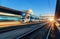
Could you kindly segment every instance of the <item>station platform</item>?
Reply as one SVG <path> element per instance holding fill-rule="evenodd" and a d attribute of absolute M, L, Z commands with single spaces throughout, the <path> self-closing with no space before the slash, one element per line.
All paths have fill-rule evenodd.
<path fill-rule="evenodd" d="M 16 21 L 11 21 L 7 22 L 0 22 L 0 28 L 9 27 L 13 26 L 24 25 L 31 24 L 38 23 L 36 22 L 24 23 L 21 21 L 22 22 Z"/>

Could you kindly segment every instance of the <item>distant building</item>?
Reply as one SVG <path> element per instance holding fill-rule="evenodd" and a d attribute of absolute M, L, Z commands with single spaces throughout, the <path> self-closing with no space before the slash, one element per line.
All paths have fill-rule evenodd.
<path fill-rule="evenodd" d="M 40 18 L 39 16 L 40 20 L 47 20 L 52 17 L 55 17 L 53 16 L 40 16 Z"/>

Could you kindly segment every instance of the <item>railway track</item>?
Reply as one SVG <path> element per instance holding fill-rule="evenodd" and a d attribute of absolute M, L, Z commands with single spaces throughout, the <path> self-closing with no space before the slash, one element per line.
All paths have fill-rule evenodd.
<path fill-rule="evenodd" d="M 3 31 L 0 33 L 0 39 L 48 39 L 50 31 L 50 26 L 46 26 L 49 24 L 47 23 L 40 23 L 42 24 L 37 23 L 39 24 L 35 24 L 28 26 L 27 26 L 20 28 L 18 27 L 13 29 L 13 27 L 11 30 Z M 5 33 L 2 33 L 3 32 Z"/>
<path fill-rule="evenodd" d="M 38 24 L 30 26 L 25 27 L 20 29 L 21 28 L 17 29 L 14 30 L 10 31 L 9 31 L 2 33 L 0 33 L 0 39 L 14 39 L 19 37 L 20 35 L 22 37 L 38 29 L 39 28 L 44 27 L 42 26 L 46 24 L 44 23 L 40 24 Z"/>
<path fill-rule="evenodd" d="M 49 39 L 60 39 L 60 33 L 56 25 L 53 27 L 55 29 L 51 29 L 50 36 L 49 34 Z"/>
<path fill-rule="evenodd" d="M 16 37 L 16 39 L 48 39 L 50 32 L 50 26 L 44 25 L 42 25 L 44 26 L 37 29 L 32 32 L 31 32 L 28 34 L 21 37 L 21 36 Z"/>
<path fill-rule="evenodd" d="M 0 33 L 4 33 L 7 32 L 18 29 L 27 27 L 37 25 L 42 23 L 34 23 L 36 24 L 32 24 L 22 25 L 14 26 L 2 28 L 0 28 Z"/>

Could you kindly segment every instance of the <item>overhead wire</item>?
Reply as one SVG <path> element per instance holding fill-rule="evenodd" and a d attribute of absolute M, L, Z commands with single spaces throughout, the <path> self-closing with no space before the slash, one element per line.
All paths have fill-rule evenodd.
<path fill-rule="evenodd" d="M 1 2 L 3 1 L 0 0 L 0 5 L 1 7 Z"/>
<path fill-rule="evenodd" d="M 51 14 L 51 5 L 49 0 L 48 1 L 48 2 L 49 14 Z"/>

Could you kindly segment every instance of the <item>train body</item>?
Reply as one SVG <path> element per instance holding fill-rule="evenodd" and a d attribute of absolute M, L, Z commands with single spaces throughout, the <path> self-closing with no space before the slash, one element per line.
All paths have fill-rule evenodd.
<path fill-rule="evenodd" d="M 22 19 L 19 17 L 7 16 L 0 16 L 0 21 L 18 21 Z"/>
<path fill-rule="evenodd" d="M 22 11 L 20 11 L 9 8 L 1 6 L 0 7 L 0 21 L 20 21 L 22 17 L 21 15 L 23 14 Z"/>

